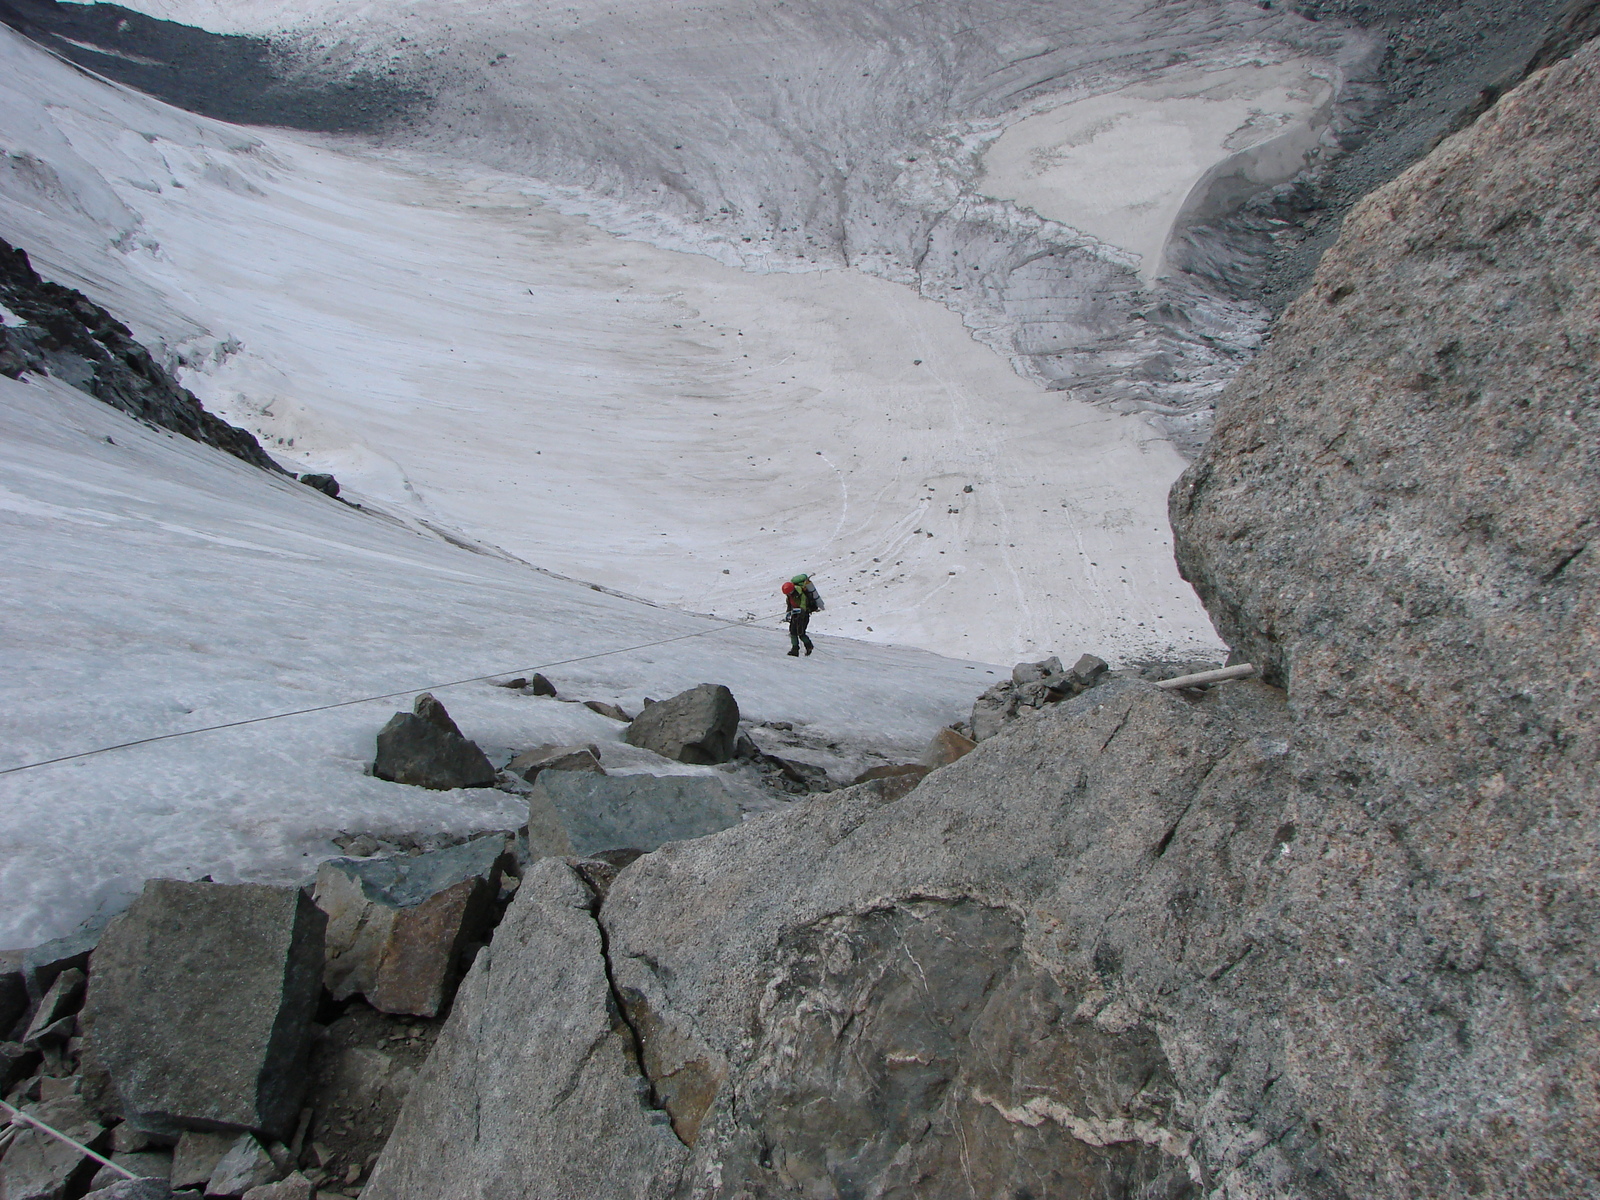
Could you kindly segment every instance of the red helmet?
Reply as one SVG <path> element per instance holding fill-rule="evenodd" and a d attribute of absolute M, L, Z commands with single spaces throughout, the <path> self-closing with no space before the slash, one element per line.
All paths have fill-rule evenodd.
<path fill-rule="evenodd" d="M 786 581 L 782 585 L 781 589 L 784 595 L 791 595 L 795 590 L 795 585 L 791 582 Z"/>

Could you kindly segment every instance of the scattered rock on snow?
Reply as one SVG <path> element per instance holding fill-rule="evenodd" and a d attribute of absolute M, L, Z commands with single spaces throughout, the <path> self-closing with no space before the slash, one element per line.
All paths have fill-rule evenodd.
<path fill-rule="evenodd" d="M 648 749 L 669 759 L 694 764 L 715 764 L 731 761 L 738 734 L 739 709 L 731 691 L 723 685 L 701 684 L 667 700 L 648 704 L 630 726 L 624 737 L 630 744 Z"/>
<path fill-rule="evenodd" d="M 530 783 L 535 782 L 540 772 L 546 770 L 586 771 L 602 774 L 606 773 L 601 765 L 599 747 L 593 743 L 584 745 L 542 745 L 511 760 L 506 769 L 518 775 Z"/>
<path fill-rule="evenodd" d="M 557 697 L 557 689 L 549 679 L 540 673 L 536 673 L 529 679 L 526 689 L 536 696 Z"/>
<path fill-rule="evenodd" d="M 333 859 L 320 865 L 315 886 L 315 902 L 328 916 L 324 982 L 336 1001 L 360 993 L 380 1012 L 437 1015 L 454 991 L 462 949 L 486 934 L 509 855 L 505 835 L 490 835 L 461 845 L 415 856 L 400 855 L 371 860 Z"/>
<path fill-rule="evenodd" d="M 125 915 L 109 926 L 96 953 L 84 1015 L 88 1048 L 128 1120 L 147 1130 L 172 1134 L 196 1127 L 249 1129 L 286 1137 L 299 1110 L 310 1022 L 321 990 L 326 917 L 299 889 L 255 884 L 228 885 L 151 879 Z"/>
<path fill-rule="evenodd" d="M 475 743 L 465 738 L 443 706 L 429 692 L 417 696 L 412 713 L 396 713 L 377 735 L 377 754 L 372 773 L 388 781 L 440 790 L 494 786 L 498 774 Z"/>
<path fill-rule="evenodd" d="M 651 852 L 666 842 L 702 837 L 740 823 L 741 811 L 734 794 L 720 776 L 599 775 L 586 772 L 546 772 L 540 775 L 530 796 L 528 843 L 532 856 L 590 856 L 603 851 L 630 849 Z"/>
<path fill-rule="evenodd" d="M 333 475 L 322 473 L 309 473 L 298 476 L 300 482 L 333 498 L 337 499 L 340 494 L 340 486 Z"/>

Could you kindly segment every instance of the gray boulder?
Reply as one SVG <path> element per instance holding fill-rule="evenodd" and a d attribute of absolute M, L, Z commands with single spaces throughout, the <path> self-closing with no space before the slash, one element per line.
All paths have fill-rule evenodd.
<path fill-rule="evenodd" d="M 1051 675 L 1059 675 L 1064 671 L 1059 657 L 1052 656 L 1047 659 L 1031 663 L 1017 663 L 1012 670 L 1012 682 L 1020 686 L 1040 681 Z"/>
<path fill-rule="evenodd" d="M 69 968 L 59 974 L 43 997 L 22 1039 L 25 1045 L 38 1046 L 54 1041 L 65 1041 L 71 1034 L 72 1018 L 80 1008 L 87 981 L 86 973 L 76 968 Z"/>
<path fill-rule="evenodd" d="M 337 1001 L 360 993 L 378 1011 L 434 1016 L 448 1003 L 458 977 L 460 956 L 466 945 L 486 938 L 503 870 L 511 861 L 505 835 L 492 835 L 426 854 L 394 856 L 372 860 L 332 859 L 319 866 L 314 893 L 315 904 L 327 915 L 325 986 Z"/>
<path fill-rule="evenodd" d="M 107 929 L 97 950 L 84 1013 L 88 1046 L 129 1121 L 146 1130 L 176 1134 L 187 1128 L 256 1130 L 286 1138 L 298 1114 L 307 1045 L 323 972 L 325 917 L 298 888 L 151 880 L 125 914 Z"/>
<path fill-rule="evenodd" d="M 377 735 L 377 755 L 372 769 L 375 776 L 389 781 L 439 790 L 493 786 L 498 774 L 475 743 L 465 738 L 442 705 L 429 693 L 418 695 L 412 713 L 396 713 Z"/>
<path fill-rule="evenodd" d="M 599 747 L 593 743 L 582 745 L 562 745 L 546 744 L 517 756 L 505 768 L 532 784 L 542 770 L 586 771 L 604 774 Z"/>
<path fill-rule="evenodd" d="M 624 737 L 630 744 L 651 750 L 669 759 L 693 764 L 714 764 L 732 761 L 738 736 L 739 710 L 731 691 L 723 685 L 702 684 L 664 701 L 649 703 L 630 725 Z"/>
<path fill-rule="evenodd" d="M 110 1156 L 112 1163 L 140 1179 L 158 1179 L 170 1182 L 174 1157 L 170 1151 L 146 1150 L 132 1153 L 114 1153 Z M 108 1188 L 127 1179 L 122 1173 L 111 1166 L 102 1166 L 90 1182 L 91 1190 Z"/>
<path fill-rule="evenodd" d="M 676 1183 L 687 1152 L 637 1069 L 637 1044 L 608 980 L 594 894 L 575 870 L 559 859 L 547 859 L 531 867 L 492 944 L 478 956 L 462 984 L 454 1007 L 362 1195 L 365 1200 L 390 1200 L 402 1196 L 446 1200 L 471 1196 L 646 1197 L 661 1195 Z M 569 1140 L 563 1132 L 581 1124 L 589 1134 L 580 1140 Z M 500 947 L 517 947 L 502 958 Z"/>
<path fill-rule="evenodd" d="M 740 823 L 741 811 L 735 794 L 719 776 L 600 775 L 575 772 L 546 772 L 540 775 L 529 798 L 528 842 L 532 856 L 561 855 L 591 856 L 604 851 L 631 849 L 649 852 L 668 842 L 699 838 Z"/>
<path fill-rule="evenodd" d="M 29 1077 L 42 1058 L 39 1050 L 16 1042 L 0 1042 L 0 1096 L 6 1095 L 16 1083 Z"/>
<path fill-rule="evenodd" d="M 175 1147 L 170 1179 L 175 1188 L 204 1187 L 216 1169 L 217 1165 L 239 1139 L 237 1132 L 217 1133 L 189 1130 L 180 1136 Z"/>

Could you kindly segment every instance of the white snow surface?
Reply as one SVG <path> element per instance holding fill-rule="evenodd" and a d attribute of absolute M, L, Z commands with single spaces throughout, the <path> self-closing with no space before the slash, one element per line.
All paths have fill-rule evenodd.
<path fill-rule="evenodd" d="M 502 679 L 541 667 L 566 698 L 617 702 L 627 711 L 705 681 L 731 686 L 747 721 L 793 721 L 799 731 L 904 761 L 994 681 L 997 668 L 832 636 L 818 618 L 815 656 L 793 659 L 775 619 L 747 625 L 677 612 L 549 576 L 503 558 L 466 552 L 133 420 L 57 381 L 0 382 L 0 517 L 7 567 L 0 584 L 0 770 L 138 739 L 390 693 L 389 699 L 161 741 L 0 776 L 0 946 L 31 945 L 122 901 L 149 876 L 296 882 L 337 849 L 327 838 L 339 832 L 402 833 L 514 828 L 526 821 L 526 801 L 498 789 L 433 792 L 368 776 L 376 729 L 430 687 L 496 764 L 538 743 L 598 742 L 608 766 L 661 773 L 713 771 L 669 762 L 621 743 L 622 725 L 580 706 L 478 683 L 437 685 L 484 674 Z"/>
<path fill-rule="evenodd" d="M 393 699 L 163 741 L 0 776 L 0 947 L 57 935 L 154 876 L 303 879 L 339 832 L 465 831 L 520 825 L 524 805 L 500 790 L 434 794 L 366 776 L 376 728 L 432 686 L 468 734 L 497 756 L 546 741 L 596 740 L 623 769 L 680 769 L 621 750 L 618 726 L 581 708 L 474 683 L 438 690 L 440 682 L 548 667 L 564 695 L 637 704 L 706 681 L 729 684 L 750 719 L 792 721 L 819 737 L 902 760 L 967 709 L 1001 663 L 1044 655 L 1216 654 L 1215 633 L 1172 565 L 1164 493 L 1183 463 L 1148 424 L 1045 391 L 967 333 L 958 314 L 904 286 L 843 269 L 762 273 L 616 236 L 552 205 L 545 185 L 430 149 L 239 128 L 184 114 L 71 67 L 0 29 L 0 235 L 28 250 L 42 274 L 82 289 L 122 319 L 214 409 L 255 431 L 294 470 L 333 470 L 364 512 L 137 423 L 55 381 L 0 382 L 0 685 L 1 769 L 137 739 L 393 692 Z M 813 626 L 820 653 L 797 661 L 784 656 L 775 584 L 808 569 L 830 602 Z"/>

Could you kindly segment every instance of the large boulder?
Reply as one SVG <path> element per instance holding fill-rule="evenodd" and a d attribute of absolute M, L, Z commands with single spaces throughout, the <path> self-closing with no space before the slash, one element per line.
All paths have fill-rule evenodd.
<path fill-rule="evenodd" d="M 498 774 L 476 743 L 465 738 L 445 709 L 430 693 L 418 695 L 412 713 L 396 713 L 377 735 L 377 752 L 372 774 L 388 781 L 439 790 L 493 786 Z"/>
<path fill-rule="evenodd" d="M 669 759 L 694 764 L 716 764 L 733 760 L 738 735 L 739 709 L 731 691 L 723 685 L 701 684 L 667 700 L 647 704 L 643 711 L 631 723 L 624 737 L 630 744 L 651 750 Z"/>
<path fill-rule="evenodd" d="M 325 917 L 299 888 L 151 880 L 126 913 L 108 927 L 95 954 L 84 1016 L 91 1058 L 107 1076 L 121 1113 L 138 1128 L 174 1135 L 187 1128 L 256 1130 L 283 1139 L 292 1131 L 305 1081 L 305 1058 L 323 973 Z"/>
<path fill-rule="evenodd" d="M 529 798 L 528 845 L 533 856 L 556 855 L 587 856 L 606 851 L 629 849 L 650 852 L 667 842 L 703 837 L 739 823 L 743 816 L 736 795 L 719 776 L 598 775 L 590 772 L 541 772 Z"/>
<path fill-rule="evenodd" d="M 1236 653 L 1288 688 L 1297 717 L 1292 745 L 1298 781 L 1294 870 L 1284 893 L 1298 952 L 1284 978 L 1286 1043 L 1294 1047 L 1293 1081 L 1315 1111 L 1345 1177 L 1365 1194 L 1572 1196 L 1600 1192 L 1600 1104 L 1575 1098 L 1600 1075 L 1592 1012 L 1600 999 L 1595 848 L 1600 842 L 1596 763 L 1600 734 L 1600 264 L 1600 49 L 1596 43 L 1533 79 L 1354 212 L 1307 293 L 1287 311 L 1270 347 L 1230 390 L 1209 448 L 1172 492 L 1177 559 Z"/>
<path fill-rule="evenodd" d="M 430 853 L 363 860 L 344 858 L 326 861 L 319 867 L 313 899 L 327 916 L 325 986 L 337 1001 L 360 993 L 378 1011 L 434 1017 L 448 1002 L 458 977 L 461 954 L 468 944 L 486 938 L 503 870 L 511 862 L 505 835 L 491 835 Z"/>

